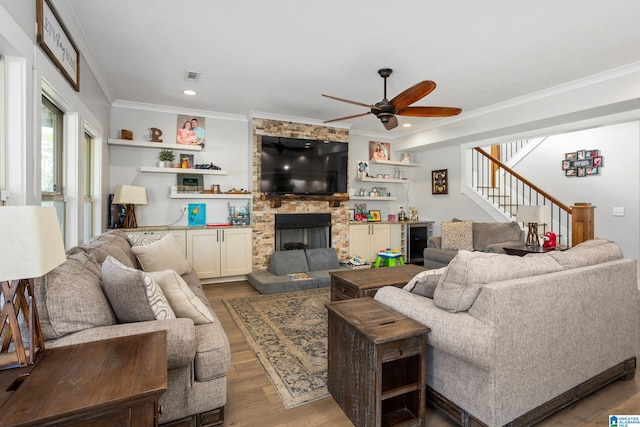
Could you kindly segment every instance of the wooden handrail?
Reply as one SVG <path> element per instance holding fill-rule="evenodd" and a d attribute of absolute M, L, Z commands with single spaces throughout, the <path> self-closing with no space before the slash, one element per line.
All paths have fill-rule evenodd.
<path fill-rule="evenodd" d="M 474 149 L 491 161 L 507 171 L 532 189 L 539 193 L 544 197 L 569 214 L 572 214 L 572 208 L 563 203 L 556 198 L 551 195 L 522 176 L 481 148 L 475 147 Z"/>

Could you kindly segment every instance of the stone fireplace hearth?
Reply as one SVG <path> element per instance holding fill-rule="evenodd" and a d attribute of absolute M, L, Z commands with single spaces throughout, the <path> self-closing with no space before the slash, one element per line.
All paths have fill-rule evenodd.
<path fill-rule="evenodd" d="M 260 158 L 261 148 L 260 139 L 262 135 L 281 136 L 294 138 L 323 139 L 335 141 L 348 142 L 349 136 L 348 130 L 323 126 L 312 125 L 265 119 L 254 118 L 252 122 L 253 138 L 253 153 L 252 178 L 253 198 L 252 206 L 253 246 L 253 270 L 265 270 L 275 249 L 275 239 L 276 235 L 275 222 L 275 214 L 293 214 L 324 213 L 330 215 L 330 245 L 336 249 L 339 260 L 347 260 L 349 251 L 349 211 L 348 201 L 344 201 L 337 207 L 331 207 L 327 200 L 308 200 L 302 199 L 284 200 L 280 207 L 272 208 L 269 201 L 260 199 Z"/>

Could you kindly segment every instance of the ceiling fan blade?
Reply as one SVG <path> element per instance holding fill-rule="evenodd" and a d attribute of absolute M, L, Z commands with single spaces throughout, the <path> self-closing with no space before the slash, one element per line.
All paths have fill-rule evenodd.
<path fill-rule="evenodd" d="M 324 94 L 322 94 L 322 96 L 335 100 L 348 103 L 365 107 L 377 110 L 381 109 L 375 105 L 371 105 L 355 101 L 345 99 L 337 97 Z"/>
<path fill-rule="evenodd" d="M 427 106 L 423 107 L 419 106 L 413 107 L 407 107 L 399 110 L 395 113 L 403 116 L 426 117 L 445 117 L 458 115 L 462 111 L 461 108 L 449 107 L 443 107 Z"/>
<path fill-rule="evenodd" d="M 398 120 L 396 116 L 395 115 L 391 117 L 391 118 L 387 123 L 383 123 L 384 126 L 386 130 L 391 130 L 397 127 L 398 125 Z"/>
<path fill-rule="evenodd" d="M 436 86 L 435 82 L 429 80 L 425 80 L 409 88 L 392 99 L 390 103 L 398 110 L 402 109 L 408 106 L 421 99 L 430 93 L 434 90 Z"/>
<path fill-rule="evenodd" d="M 367 113 L 362 113 L 360 114 L 343 117 L 329 120 L 324 121 L 323 123 L 328 123 L 337 121 L 341 121 L 364 116 L 371 114 L 371 112 L 365 112 Z"/>

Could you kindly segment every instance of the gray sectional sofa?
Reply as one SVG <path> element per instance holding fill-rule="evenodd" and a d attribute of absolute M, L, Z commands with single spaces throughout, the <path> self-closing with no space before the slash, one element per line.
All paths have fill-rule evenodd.
<path fill-rule="evenodd" d="M 429 238 L 427 246 L 423 252 L 425 268 L 437 269 L 448 265 L 461 249 L 494 253 L 504 253 L 503 246 L 511 246 L 524 243 L 524 236 L 523 231 L 517 222 L 500 222 L 490 223 L 463 221 L 454 218 L 451 223 L 455 224 L 470 223 L 471 232 L 466 236 L 460 236 L 463 234 L 456 230 L 458 239 L 452 239 L 448 246 L 443 242 L 444 232 L 442 236 L 433 236 Z M 466 245 L 462 243 L 460 237 L 467 237 Z"/>
<path fill-rule="evenodd" d="M 180 255 L 171 252 L 177 242 L 171 234 L 155 242 L 146 242 L 145 246 L 132 248 L 126 233 L 119 231 L 108 231 L 90 242 L 67 250 L 67 261 L 35 282 L 35 297 L 46 348 L 51 348 L 162 330 L 166 331 L 168 355 L 167 389 L 158 402 L 163 409 L 159 416 L 159 424 L 202 426 L 222 426 L 227 394 L 227 375 L 230 365 L 230 351 L 228 339 L 215 313 L 208 303 L 197 275 Z M 148 267 L 155 263 L 161 266 L 162 271 Z M 151 282 L 161 287 L 164 292 L 160 292 Z M 138 266 L 139 261 L 145 268 L 144 273 Z M 176 285 L 170 289 L 164 286 L 168 283 Z"/>
<path fill-rule="evenodd" d="M 251 285 L 262 294 L 292 291 L 328 287 L 331 281 L 330 272 L 341 269 L 349 269 L 340 265 L 334 248 L 320 248 L 318 249 L 304 249 L 277 251 L 272 254 L 267 270 L 263 271 L 254 271 L 248 275 L 248 280 Z M 311 278 L 299 280 L 293 280 L 287 274 L 305 273 Z"/>
<path fill-rule="evenodd" d="M 376 300 L 430 327 L 431 331 L 428 338 L 427 400 L 467 426 L 479 422 L 489 426 L 518 425 L 530 425 L 612 381 L 634 378 L 637 353 L 638 300 L 637 261 L 624 258 L 618 245 L 608 240 L 596 239 L 584 242 L 568 250 L 520 257 L 491 253 L 460 251 L 447 267 L 413 280 L 403 289 L 390 286 L 381 288 L 375 295 Z"/>

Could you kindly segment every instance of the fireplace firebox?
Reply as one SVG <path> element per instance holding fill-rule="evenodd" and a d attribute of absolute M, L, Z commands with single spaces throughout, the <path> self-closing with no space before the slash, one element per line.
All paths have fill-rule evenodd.
<path fill-rule="evenodd" d="M 298 249 L 310 249 L 331 247 L 331 213 L 300 213 L 296 214 L 275 214 L 275 251 Z"/>

